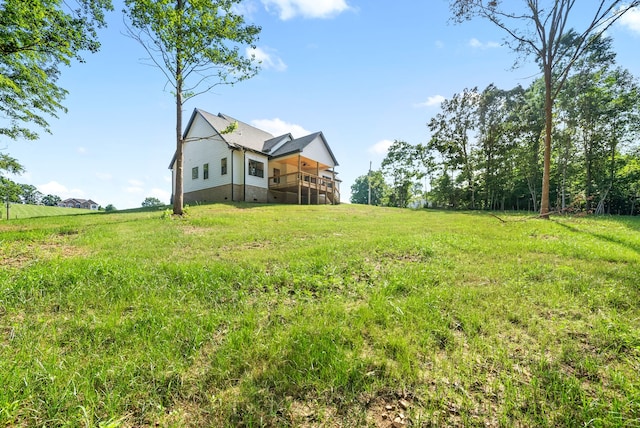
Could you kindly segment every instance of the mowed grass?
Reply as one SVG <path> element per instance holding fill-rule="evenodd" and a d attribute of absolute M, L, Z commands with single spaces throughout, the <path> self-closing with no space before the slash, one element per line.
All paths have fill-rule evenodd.
<path fill-rule="evenodd" d="M 402 210 L 350 205 L 328 206 L 210 205 L 191 208 L 186 219 L 170 219 L 158 212 L 115 213 L 92 216 L 42 218 L 0 222 L 0 426 L 75 426 L 98 427 L 181 426 L 393 426 L 543 426 L 640 426 L 640 218 L 583 218 L 555 217 L 550 222 L 523 216 Z"/>
<path fill-rule="evenodd" d="M 85 209 L 59 207 L 55 207 L 39 205 L 19 204 L 10 204 L 9 213 L 9 219 L 12 220 L 39 217 L 59 216 L 68 215 L 96 214 L 99 212 Z M 0 206 L 0 220 L 7 220 L 7 213 L 6 206 L 3 202 Z"/>

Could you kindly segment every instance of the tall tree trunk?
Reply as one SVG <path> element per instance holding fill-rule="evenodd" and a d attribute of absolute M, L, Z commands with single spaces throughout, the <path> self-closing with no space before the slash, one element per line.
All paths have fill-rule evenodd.
<path fill-rule="evenodd" d="M 183 100 L 182 95 L 183 79 L 182 72 L 183 74 L 182 51 L 178 48 L 176 51 L 176 68 L 175 72 L 176 80 L 176 163 L 175 186 L 173 205 L 173 211 L 174 215 L 183 215 L 183 202 L 184 198 L 183 191 L 183 181 L 184 177 L 183 166 L 184 157 L 183 150 L 182 121 L 182 114 Z M 183 0 L 176 0 L 176 7 L 179 17 L 184 7 Z"/>
<path fill-rule="evenodd" d="M 545 138 L 544 155 L 543 172 L 540 214 L 541 218 L 549 219 L 550 175 L 551 151 L 552 121 L 553 107 L 552 88 L 552 73 L 550 60 L 544 64 L 545 96 Z"/>
<path fill-rule="evenodd" d="M 183 202 L 184 198 L 183 191 L 183 176 L 184 178 L 183 165 L 184 158 L 183 151 L 182 124 L 182 103 L 181 82 L 177 84 L 176 103 L 176 163 L 175 186 L 173 204 L 173 213 L 176 215 L 183 215 Z"/>

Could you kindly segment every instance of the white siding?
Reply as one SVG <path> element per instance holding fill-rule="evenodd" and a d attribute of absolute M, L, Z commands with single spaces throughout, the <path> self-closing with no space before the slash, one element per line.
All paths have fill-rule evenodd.
<path fill-rule="evenodd" d="M 196 191 L 219 186 L 231 183 L 231 151 L 228 146 L 209 124 L 204 121 L 198 114 L 194 120 L 191 127 L 184 146 L 184 166 L 183 189 L 185 193 Z M 227 175 L 221 175 L 221 159 L 227 158 Z M 209 175 L 208 179 L 204 179 L 204 170 L 203 165 L 209 163 Z M 198 179 L 192 179 L 192 168 L 198 167 Z"/>
<path fill-rule="evenodd" d="M 269 165 L 267 156 L 262 155 L 252 152 L 246 152 L 245 161 L 246 180 L 246 184 L 249 185 L 264 188 L 268 188 Z M 258 177 L 249 175 L 249 160 L 254 160 L 262 163 L 264 172 L 263 177 Z"/>
<path fill-rule="evenodd" d="M 303 152 L 303 156 L 331 167 L 335 166 L 334 162 L 321 137 L 317 136 L 313 141 L 304 148 Z"/>

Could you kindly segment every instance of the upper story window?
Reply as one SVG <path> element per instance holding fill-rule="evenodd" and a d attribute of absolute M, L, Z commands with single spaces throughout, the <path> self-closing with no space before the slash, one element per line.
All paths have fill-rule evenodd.
<path fill-rule="evenodd" d="M 249 175 L 259 177 L 261 178 L 264 177 L 264 163 L 253 160 L 249 160 Z"/>
<path fill-rule="evenodd" d="M 208 179 L 209 177 L 209 164 L 207 163 L 203 165 L 203 179 Z"/>
<path fill-rule="evenodd" d="M 226 157 L 221 159 L 221 175 L 226 175 L 227 173 L 227 159 Z"/>
<path fill-rule="evenodd" d="M 199 178 L 199 168 L 197 166 L 192 168 L 192 179 L 194 180 Z"/>

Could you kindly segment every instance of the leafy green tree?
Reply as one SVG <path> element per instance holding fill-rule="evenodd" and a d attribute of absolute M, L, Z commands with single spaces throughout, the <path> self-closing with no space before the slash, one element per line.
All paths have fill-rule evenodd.
<path fill-rule="evenodd" d="M 545 130 L 542 187 L 540 213 L 541 217 L 548 218 L 550 203 L 550 185 L 553 118 L 554 103 L 566 80 L 575 61 L 583 55 L 593 37 L 601 35 L 626 12 L 640 4 L 640 0 L 601 0 L 588 4 L 595 11 L 582 32 L 575 32 L 574 43 L 568 45 L 561 43 L 569 31 L 568 27 L 576 0 L 561 0 L 545 1 L 535 0 L 509 1 L 483 0 L 451 0 L 450 4 L 455 20 L 461 22 L 477 16 L 488 20 L 506 32 L 508 36 L 507 43 L 513 50 L 520 54 L 534 56 L 542 69 L 545 88 Z"/>
<path fill-rule="evenodd" d="M 474 142 L 471 138 L 471 132 L 478 127 L 478 108 L 480 97 L 477 88 L 465 89 L 461 94 L 456 94 L 450 99 L 441 102 L 441 112 L 431 119 L 428 126 L 432 136 L 427 145 L 428 151 L 436 151 L 444 157 L 448 169 L 459 170 L 466 181 L 470 196 L 470 208 L 475 209 L 475 178 L 472 152 L 474 148 Z"/>
<path fill-rule="evenodd" d="M 32 140 L 39 137 L 28 124 L 34 124 L 49 133 L 48 117 L 56 117 L 58 111 L 65 111 L 62 103 L 67 91 L 57 85 L 61 65 L 69 65 L 73 59 L 82 61 L 81 52 L 85 51 L 94 52 L 98 50 L 97 29 L 105 24 L 104 11 L 112 9 L 111 0 L 40 0 L 36 1 L 14 0 L 5 0 L 0 3 L 0 115 L 5 119 L 0 127 L 0 135 L 13 139 L 23 139 Z"/>
<path fill-rule="evenodd" d="M 42 197 L 42 204 L 46 206 L 58 206 L 58 205 L 62 200 L 59 196 L 50 194 L 48 194 Z"/>
<path fill-rule="evenodd" d="M 0 175 L 4 171 L 14 174 L 19 174 L 24 172 L 24 168 L 16 159 L 9 156 L 5 154 L 0 154 Z"/>
<path fill-rule="evenodd" d="M 382 206 L 387 204 L 388 202 L 389 187 L 385 181 L 381 170 L 375 170 L 368 174 L 357 177 L 354 183 L 351 187 L 351 196 L 350 201 L 354 204 L 368 204 L 369 200 L 369 183 L 370 185 L 370 201 L 371 205 Z"/>
<path fill-rule="evenodd" d="M 18 184 L 11 180 L 4 177 L 0 177 L 0 204 L 4 202 L 20 203 L 20 194 L 21 188 Z"/>
<path fill-rule="evenodd" d="M 261 27 L 246 24 L 243 17 L 236 12 L 236 7 L 242 0 L 125 0 L 125 14 L 128 19 L 128 34 L 145 48 L 153 64 L 163 72 L 173 90 L 176 112 L 175 193 L 173 197 L 173 212 L 177 215 L 183 214 L 183 149 L 182 122 L 183 106 L 186 101 L 219 85 L 236 83 L 254 76 L 258 70 L 252 58 L 247 58 L 240 53 L 239 47 L 245 45 L 255 46 Z"/>
<path fill-rule="evenodd" d="M 19 184 L 20 190 L 20 195 L 19 195 L 21 203 L 25 204 L 36 205 L 40 204 L 42 199 L 42 193 L 38 191 L 36 187 L 32 185 L 26 184 Z"/>
<path fill-rule="evenodd" d="M 386 156 L 381 165 L 381 170 L 384 176 L 391 182 L 389 194 L 389 205 L 403 208 L 407 207 L 412 198 L 416 193 L 420 185 L 420 181 L 425 175 L 424 165 L 421 161 L 424 157 L 423 155 L 424 147 L 420 145 L 415 146 L 403 141 L 396 140 L 389 148 Z"/>
<path fill-rule="evenodd" d="M 105 208 L 105 212 L 112 212 L 117 211 L 116 207 L 112 204 L 108 204 Z"/>
<path fill-rule="evenodd" d="M 20 186 L 11 180 L 3 176 L 3 171 L 13 174 L 20 174 L 25 171 L 23 167 L 16 159 L 4 154 L 0 154 L 0 202 L 19 202 Z"/>
<path fill-rule="evenodd" d="M 153 207 L 162 206 L 164 205 L 162 201 L 155 197 L 148 197 L 142 202 L 141 206 L 144 207 Z"/>

